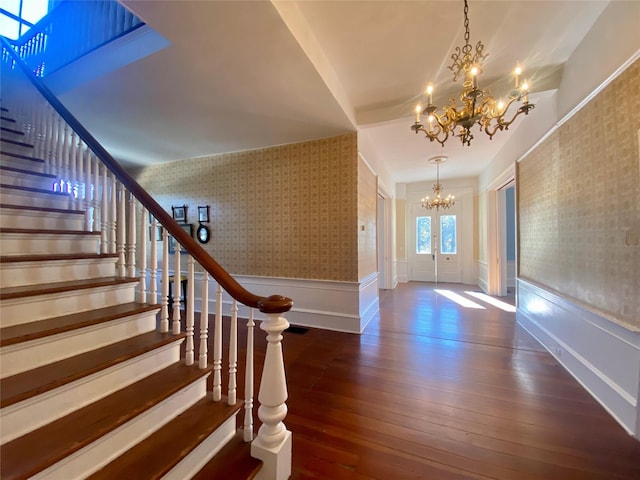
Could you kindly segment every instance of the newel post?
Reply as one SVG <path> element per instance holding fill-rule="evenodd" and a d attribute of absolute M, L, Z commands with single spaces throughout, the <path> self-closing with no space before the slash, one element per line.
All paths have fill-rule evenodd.
<path fill-rule="evenodd" d="M 251 455 L 263 461 L 263 467 L 256 477 L 257 480 L 284 480 L 290 477 L 291 471 L 291 455 L 292 441 L 291 432 L 287 430 L 283 422 L 287 412 L 286 400 L 288 396 L 282 348 L 282 332 L 289 327 L 289 322 L 279 313 L 267 313 L 267 318 L 259 327 L 267 333 L 267 347 L 258 397 L 259 403 L 258 416 L 262 424 L 251 447 Z M 282 297 L 269 297 L 268 301 L 287 300 Z"/>

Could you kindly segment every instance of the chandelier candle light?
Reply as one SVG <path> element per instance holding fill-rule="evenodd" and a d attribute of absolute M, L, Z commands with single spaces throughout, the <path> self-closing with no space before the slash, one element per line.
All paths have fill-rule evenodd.
<path fill-rule="evenodd" d="M 463 105 L 458 105 L 454 98 L 449 99 L 449 105 L 445 105 L 439 113 L 439 107 L 433 104 L 432 98 L 434 90 L 433 84 L 429 84 L 426 90 L 428 104 L 423 110 L 421 105 L 416 106 L 416 121 L 410 128 L 417 134 L 420 130 L 432 141 L 436 141 L 443 146 L 450 135 L 458 136 L 463 144 L 469 146 L 474 137 L 470 130 L 476 124 L 492 139 L 498 130 L 506 130 L 521 113 L 526 114 L 536 106 L 529 102 L 528 96 L 530 85 L 525 81 L 521 82 L 522 69 L 518 64 L 514 70 L 515 86 L 506 101 L 494 99 L 489 93 L 478 88 L 478 77 L 482 72 L 482 63 L 489 55 L 483 53 L 484 45 L 479 41 L 475 48 L 475 54 L 472 55 L 473 48 L 469 41 L 468 0 L 464 0 L 465 46 L 457 47 L 451 56 L 452 64 L 447 68 L 452 71 L 454 83 L 460 77 L 464 77 L 462 93 L 458 96 Z M 517 101 L 522 103 L 509 121 L 504 118 L 511 104 Z M 426 127 L 420 122 L 421 114 L 427 116 L 428 126 Z M 454 133 L 459 126 L 458 135 Z"/>
<path fill-rule="evenodd" d="M 436 164 L 437 170 L 437 180 L 433 187 L 435 196 L 432 200 L 429 196 L 424 197 L 421 201 L 424 208 L 429 210 L 442 208 L 445 209 L 449 208 L 455 204 L 455 197 L 449 193 L 446 198 L 442 198 L 442 186 L 439 181 L 439 165 L 447 160 L 447 156 L 438 156 L 428 159 L 429 163 Z"/>

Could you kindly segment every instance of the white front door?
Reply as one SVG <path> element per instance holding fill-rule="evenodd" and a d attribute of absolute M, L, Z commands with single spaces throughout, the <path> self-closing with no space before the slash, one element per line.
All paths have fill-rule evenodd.
<path fill-rule="evenodd" d="M 456 206 L 446 210 L 426 210 L 419 203 L 411 206 L 411 216 L 409 264 L 409 280 L 422 281 L 462 283 L 462 267 L 460 247 L 461 243 L 458 239 L 459 225 L 458 226 L 459 216 Z"/>

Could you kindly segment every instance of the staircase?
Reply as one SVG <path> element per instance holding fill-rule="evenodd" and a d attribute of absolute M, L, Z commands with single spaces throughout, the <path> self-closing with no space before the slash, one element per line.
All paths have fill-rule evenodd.
<path fill-rule="evenodd" d="M 248 479 L 258 475 L 262 462 L 250 456 L 250 446 L 238 432 L 238 414 L 244 402 L 213 401 L 206 384 L 213 367 L 187 366 L 179 353 L 187 333 L 163 333 L 158 329 L 160 305 L 140 303 L 136 291 L 141 281 L 136 277 L 116 275 L 117 253 L 100 253 L 101 232 L 88 230 L 88 209 L 79 209 L 69 194 L 53 190 L 58 178 L 47 172 L 44 160 L 39 159 L 11 111 L 3 107 L 1 126 L 0 201 L 0 415 L 1 441 L 0 476 L 3 480 L 33 478 L 66 479 Z"/>

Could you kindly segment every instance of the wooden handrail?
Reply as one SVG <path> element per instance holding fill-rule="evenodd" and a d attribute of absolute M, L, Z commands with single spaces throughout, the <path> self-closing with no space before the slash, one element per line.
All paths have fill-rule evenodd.
<path fill-rule="evenodd" d="M 262 312 L 268 314 L 283 313 L 289 311 L 293 304 L 292 300 L 286 297 L 275 295 L 268 297 L 261 297 L 250 292 L 241 285 L 202 248 L 153 198 L 147 191 L 143 189 L 56 97 L 30 69 L 14 50 L 6 38 L 0 37 L 3 47 L 7 49 L 17 64 L 34 86 L 93 152 L 115 176 L 135 197 L 167 230 L 204 269 L 235 299 L 239 302 L 250 307 L 257 308 Z"/>

